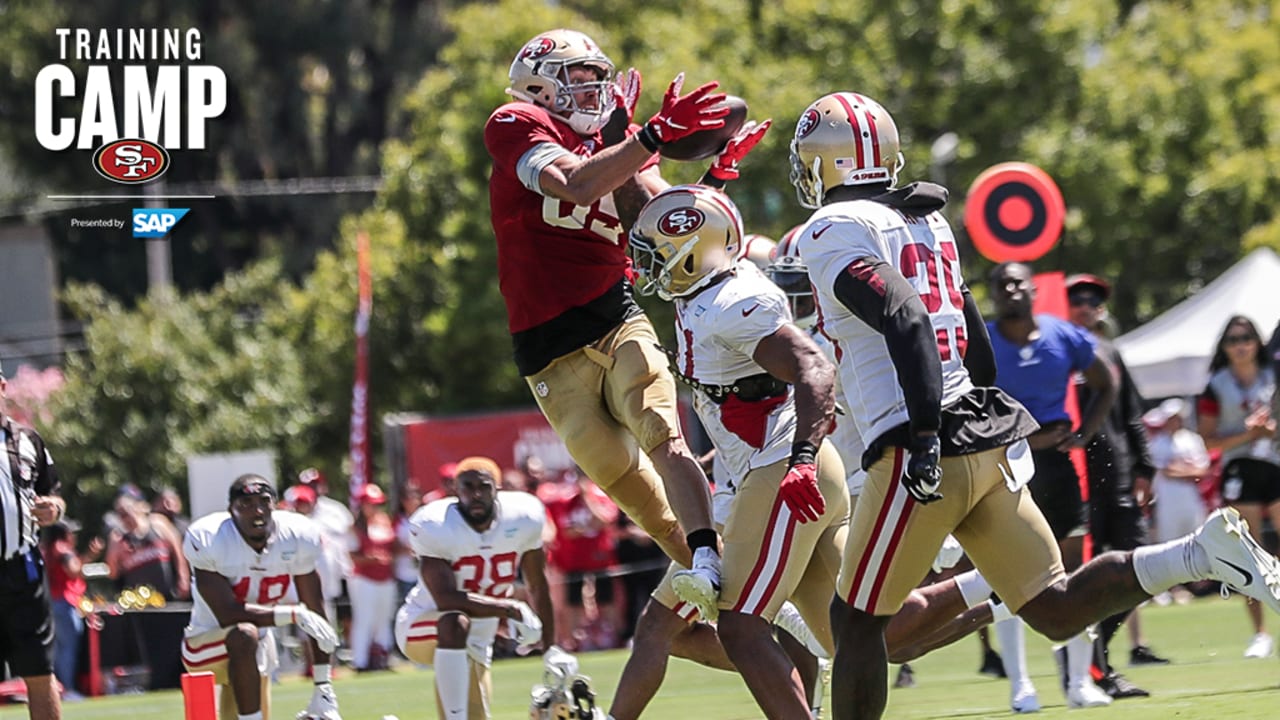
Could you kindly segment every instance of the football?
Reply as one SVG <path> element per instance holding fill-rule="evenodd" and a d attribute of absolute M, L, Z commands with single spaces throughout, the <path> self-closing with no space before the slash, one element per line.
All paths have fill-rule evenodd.
<path fill-rule="evenodd" d="M 661 146 L 658 151 L 665 158 L 678 161 L 697 161 L 709 158 L 719 153 L 744 124 L 748 114 L 748 106 L 742 98 L 728 94 L 720 104 L 730 109 L 729 114 L 724 117 L 725 123 L 722 127 L 698 131 L 678 140 Z"/>

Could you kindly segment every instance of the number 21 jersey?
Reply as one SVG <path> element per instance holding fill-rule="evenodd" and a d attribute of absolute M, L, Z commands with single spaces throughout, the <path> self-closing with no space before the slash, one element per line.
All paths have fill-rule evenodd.
<path fill-rule="evenodd" d="M 814 285 L 822 332 L 835 343 L 846 406 L 862 438 L 870 444 L 887 431 L 909 421 L 904 395 L 883 336 L 856 316 L 834 294 L 834 283 L 841 273 L 859 271 L 856 261 L 870 258 L 884 261 L 901 272 L 923 301 L 937 339 L 942 369 L 942 407 L 946 407 L 974 388 L 962 360 L 966 342 L 960 264 L 954 236 L 945 218 L 938 211 L 923 215 L 907 215 L 887 205 L 867 200 L 854 200 L 829 204 L 817 210 L 799 234 L 800 250 Z"/>

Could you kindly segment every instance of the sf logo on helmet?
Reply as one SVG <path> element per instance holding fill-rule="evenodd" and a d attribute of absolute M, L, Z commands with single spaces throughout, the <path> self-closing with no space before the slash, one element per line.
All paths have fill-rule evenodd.
<path fill-rule="evenodd" d="M 521 54 L 521 59 L 531 60 L 545 56 L 553 50 L 555 46 L 555 42 L 549 37 L 539 37 L 529 42 L 525 47 Z"/>
<path fill-rule="evenodd" d="M 705 220 L 704 214 L 696 208 L 681 208 L 667 212 L 659 221 L 658 228 L 665 236 L 679 236 L 686 235 L 701 227 Z"/>
<path fill-rule="evenodd" d="M 820 120 L 820 115 L 817 110 L 811 108 L 806 111 L 798 121 L 795 134 L 797 138 L 803 138 L 809 135 L 818 127 Z"/>

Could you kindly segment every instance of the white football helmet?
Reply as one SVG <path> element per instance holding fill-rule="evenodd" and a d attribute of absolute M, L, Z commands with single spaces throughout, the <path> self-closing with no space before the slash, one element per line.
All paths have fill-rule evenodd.
<path fill-rule="evenodd" d="M 808 273 L 807 265 L 800 256 L 798 246 L 798 232 L 802 226 L 796 226 L 786 233 L 770 255 L 770 263 L 765 270 L 765 275 L 787 294 L 791 308 L 794 323 L 805 330 L 816 325 L 817 315 L 813 289 Z"/>
<path fill-rule="evenodd" d="M 770 259 L 777 244 L 770 238 L 760 234 L 751 233 L 744 236 L 742 252 L 741 257 L 756 265 L 758 269 L 764 271 L 770 263 Z"/>
<path fill-rule="evenodd" d="M 586 34 L 567 29 L 557 29 L 540 34 L 524 45 L 509 68 L 510 87 L 505 92 L 521 100 L 539 105 L 563 117 L 576 132 L 584 136 L 594 135 L 606 124 L 616 104 L 613 91 L 615 66 L 612 62 Z M 597 71 L 596 81 L 570 83 L 568 73 L 569 69 L 576 66 L 586 66 Z"/>
<path fill-rule="evenodd" d="M 714 189 L 699 185 L 682 185 L 669 188 L 651 198 L 641 211 L 630 233 L 629 251 L 637 276 L 636 291 L 643 296 L 655 293 L 665 300 L 686 296 L 706 286 L 720 271 L 730 268 L 740 255 L 744 233 L 742 219 L 736 207 L 728 197 Z"/>
<path fill-rule="evenodd" d="M 851 92 L 837 92 L 822 97 L 812 103 L 799 118 L 791 145 L 790 157 L 792 166 L 790 178 L 802 206 L 812 209 L 820 207 L 827 191 L 834 187 L 870 184 L 894 184 L 904 162 L 900 149 L 898 130 L 891 116 L 879 103 L 865 96 Z"/>

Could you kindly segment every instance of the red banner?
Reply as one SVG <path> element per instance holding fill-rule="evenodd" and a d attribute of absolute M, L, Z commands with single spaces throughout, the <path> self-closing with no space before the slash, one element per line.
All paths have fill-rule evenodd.
<path fill-rule="evenodd" d="M 351 466 L 350 487 L 351 497 L 356 497 L 357 492 L 370 481 L 369 402 L 368 373 L 368 332 L 372 309 L 372 286 L 369 265 L 369 237 L 364 231 L 357 234 L 358 305 L 355 320 L 356 347 L 350 431 L 350 452 Z"/>
<path fill-rule="evenodd" d="M 439 486 L 438 470 L 441 465 L 474 455 L 490 457 L 504 469 L 516 468 L 527 456 L 536 455 L 552 473 L 572 467 L 572 461 L 563 443 L 537 408 L 454 417 L 428 418 L 403 425 L 407 480 L 427 493 Z"/>

